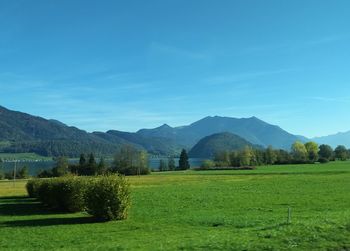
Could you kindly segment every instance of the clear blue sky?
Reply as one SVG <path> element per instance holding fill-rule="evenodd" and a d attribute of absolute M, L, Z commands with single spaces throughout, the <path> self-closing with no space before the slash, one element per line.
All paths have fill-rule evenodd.
<path fill-rule="evenodd" d="M 129 0 L 125 1 L 81 0 L 35 0 L 31 1 L 1 0 L 0 8 L 0 105 L 13 109 L 49 118 L 53 118 L 89 131 L 114 129 L 134 131 L 140 128 L 150 128 L 166 123 L 177 126 L 189 123 L 209 115 L 240 117 L 256 116 L 270 123 L 278 125 L 292 133 L 308 136 L 324 135 L 350 130 L 350 0 L 292 0 L 288 1 L 252 0 L 209 0 Z"/>

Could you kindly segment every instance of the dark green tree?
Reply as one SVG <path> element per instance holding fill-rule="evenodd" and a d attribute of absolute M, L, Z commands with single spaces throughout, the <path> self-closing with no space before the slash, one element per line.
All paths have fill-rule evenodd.
<path fill-rule="evenodd" d="M 348 152 L 345 146 L 341 145 L 340 145 L 335 149 L 334 154 L 335 152 L 335 158 L 339 160 L 344 161 L 348 159 Z"/>
<path fill-rule="evenodd" d="M 19 170 L 17 174 L 17 178 L 21 179 L 25 179 L 29 177 L 29 173 L 28 168 L 29 167 L 25 166 L 23 167 Z"/>
<path fill-rule="evenodd" d="M 105 161 L 103 157 L 101 157 L 99 162 L 97 166 L 97 174 L 100 175 L 105 174 L 107 171 L 107 167 Z"/>
<path fill-rule="evenodd" d="M 81 154 L 80 156 L 79 163 L 80 167 L 84 167 L 86 164 L 86 159 L 85 154 Z"/>
<path fill-rule="evenodd" d="M 274 163 L 279 164 L 287 164 L 291 163 L 291 160 L 292 158 L 289 152 L 280 149 L 276 151 L 277 157 L 276 162 Z"/>
<path fill-rule="evenodd" d="M 89 155 L 88 164 L 87 162 L 88 175 L 96 175 L 97 173 L 97 165 L 94 154 L 92 153 L 90 153 Z"/>
<path fill-rule="evenodd" d="M 240 167 L 240 162 L 241 164 L 239 153 L 236 151 L 234 151 L 230 153 L 230 166 L 235 167 Z"/>
<path fill-rule="evenodd" d="M 190 167 L 188 155 L 185 149 L 182 149 L 180 156 L 179 163 L 179 170 L 185 170 L 190 169 Z"/>
<path fill-rule="evenodd" d="M 52 170 L 52 174 L 54 177 L 58 177 L 66 175 L 69 171 L 68 166 L 69 168 L 68 160 L 67 158 L 62 156 L 63 157 L 58 157 L 56 160 L 56 164 L 54 168 Z"/>
<path fill-rule="evenodd" d="M 176 166 L 175 161 L 173 157 L 169 157 L 168 160 L 168 168 L 170 171 L 174 171 L 176 170 Z"/>
<path fill-rule="evenodd" d="M 329 161 L 330 160 L 332 159 L 334 151 L 333 150 L 331 146 L 324 144 L 323 144 L 319 146 L 319 151 L 318 153 L 320 158 L 322 158 Z"/>

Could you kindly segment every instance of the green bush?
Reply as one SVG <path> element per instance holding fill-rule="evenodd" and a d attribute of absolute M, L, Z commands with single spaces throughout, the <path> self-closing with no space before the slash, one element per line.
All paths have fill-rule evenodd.
<path fill-rule="evenodd" d="M 41 180 L 39 179 L 32 179 L 28 181 L 26 185 L 26 189 L 29 196 L 29 197 L 33 198 L 37 198 L 38 196 L 38 190 L 40 186 L 41 182 Z"/>
<path fill-rule="evenodd" d="M 52 185 L 52 196 L 56 197 L 55 204 L 51 206 L 57 209 L 62 210 L 69 212 L 76 212 L 83 211 L 85 205 L 84 198 L 86 187 L 87 179 L 75 177 L 66 177 L 53 179 L 54 181 Z"/>
<path fill-rule="evenodd" d="M 88 179 L 71 176 L 67 177 L 55 178 L 48 179 L 44 179 L 37 182 L 28 182 L 27 189 L 29 196 L 35 196 L 44 204 L 49 207 L 53 209 L 65 211 L 70 212 L 78 212 L 83 210 L 85 205 L 84 198 L 85 191 L 87 186 Z M 38 187 L 34 186 L 37 185 Z"/>
<path fill-rule="evenodd" d="M 327 163 L 330 161 L 326 158 L 322 157 L 321 158 L 320 157 L 318 161 L 323 164 L 323 163 Z"/>
<path fill-rule="evenodd" d="M 45 179 L 40 181 L 42 182 L 38 184 L 40 185 L 39 186 L 37 190 L 37 198 L 45 205 L 51 208 L 55 208 L 57 198 L 56 197 L 53 193 L 53 186 L 54 180 L 52 179 Z"/>
<path fill-rule="evenodd" d="M 86 202 L 87 212 L 97 218 L 105 220 L 119 220 L 126 219 L 128 215 L 128 210 L 130 206 L 130 195 L 129 184 L 123 176 L 111 175 L 109 176 L 103 176 L 96 178 L 91 182 L 89 184 L 87 189 L 85 198 Z"/>
<path fill-rule="evenodd" d="M 201 165 L 200 169 L 203 170 L 207 170 L 212 168 L 215 167 L 215 162 L 211 160 L 204 160 Z"/>
<path fill-rule="evenodd" d="M 97 218 L 105 220 L 117 220 L 126 219 L 129 207 L 130 207 L 130 197 L 129 186 L 126 180 L 123 176 L 112 175 L 110 176 L 103 176 L 92 178 L 72 176 L 44 179 L 35 179 L 29 180 L 26 186 L 28 194 L 31 197 L 36 198 L 51 209 L 61 210 L 67 212 L 77 212 L 85 210 L 89 213 Z"/>

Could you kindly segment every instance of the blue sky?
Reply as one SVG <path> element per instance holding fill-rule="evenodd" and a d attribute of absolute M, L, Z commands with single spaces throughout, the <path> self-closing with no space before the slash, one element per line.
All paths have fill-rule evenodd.
<path fill-rule="evenodd" d="M 256 116 L 270 123 L 275 124 L 292 133 L 308 136 L 320 136 L 350 130 L 350 29 L 350 0 L 295 0 L 291 1 L 229 0 L 162 0 L 94 1 L 90 0 L 30 1 L 2 0 L 0 6 L 0 105 L 13 109 L 49 118 L 53 118 L 89 131 L 114 129 L 132 131 L 142 128 L 156 127 L 164 123 L 174 126 L 184 125 L 209 115 L 218 115 L 234 117 L 247 117 Z"/>

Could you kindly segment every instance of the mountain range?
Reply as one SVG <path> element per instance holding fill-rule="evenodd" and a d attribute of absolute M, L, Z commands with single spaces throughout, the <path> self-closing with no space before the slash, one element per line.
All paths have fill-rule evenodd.
<path fill-rule="evenodd" d="M 294 135 L 289 133 L 277 126 L 269 124 L 255 117 L 247 118 L 236 118 L 213 116 L 215 117 L 206 117 L 189 125 L 178 127 L 172 127 L 166 124 L 156 128 L 150 129 L 142 129 L 133 133 L 114 130 L 110 130 L 106 132 L 94 132 L 90 133 L 75 127 L 68 126 L 60 121 L 47 119 L 20 112 L 10 110 L 0 106 L 0 152 L 34 152 L 46 156 L 56 156 L 63 155 L 71 157 L 77 156 L 81 153 L 86 153 L 93 152 L 97 154 L 109 155 L 115 153 L 123 144 L 130 144 L 156 155 L 177 155 L 182 148 L 189 150 L 197 144 L 202 139 L 214 134 L 229 133 L 241 138 L 253 145 L 258 145 L 264 147 L 271 145 L 275 148 L 290 149 L 291 144 L 297 140 L 306 141 L 305 137 Z M 343 135 L 339 135 L 333 138 L 332 144 L 343 139 Z M 316 138 L 320 143 L 327 138 Z"/>

